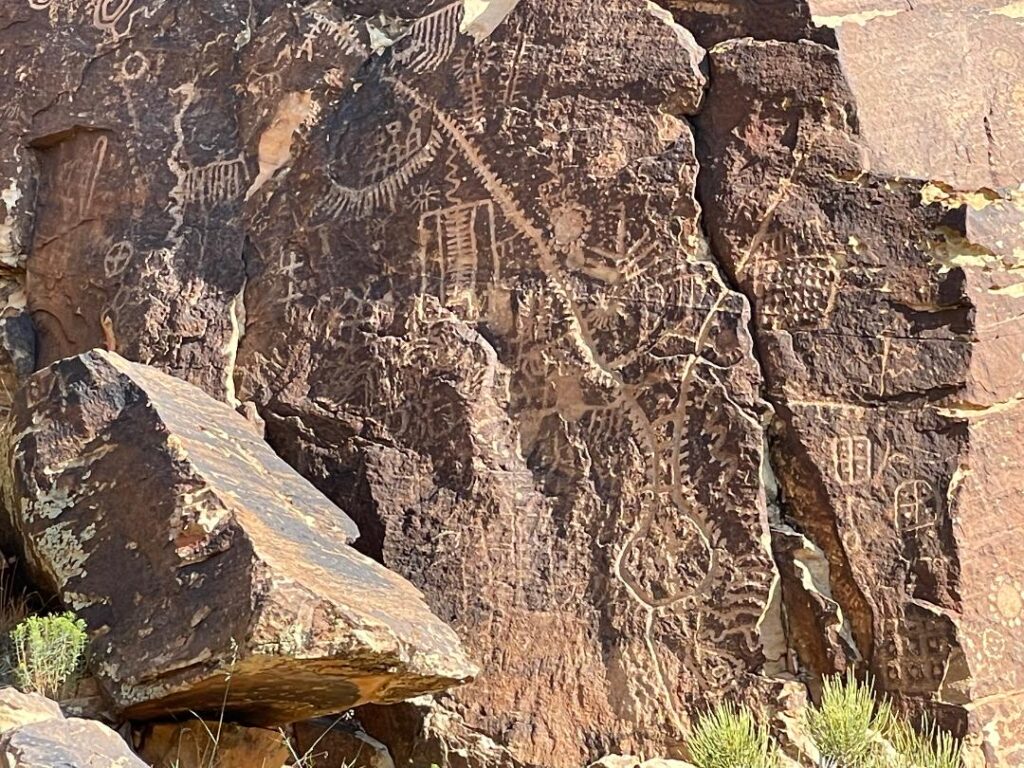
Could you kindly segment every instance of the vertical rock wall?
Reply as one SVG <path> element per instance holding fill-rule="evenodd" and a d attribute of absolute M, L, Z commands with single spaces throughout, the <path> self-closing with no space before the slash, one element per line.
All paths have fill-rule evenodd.
<path fill-rule="evenodd" d="M 415 582 L 484 668 L 479 681 L 433 704 L 365 714 L 372 734 L 428 761 L 571 766 L 613 751 L 672 756 L 693 713 L 729 694 L 770 706 L 784 670 L 820 674 L 863 663 L 908 706 L 977 733 L 994 764 L 1014 765 L 1023 575 L 1016 563 L 1016 462 L 1021 254 L 1021 15 L 1015 3 L 803 1 L 494 0 L 280 4 L 229 0 L 7 0 L 1 4 L 0 270 L 5 387 L 36 366 L 97 345 L 163 368 L 234 404 L 251 401 L 266 421 L 269 443 L 359 523 L 362 549 Z"/>

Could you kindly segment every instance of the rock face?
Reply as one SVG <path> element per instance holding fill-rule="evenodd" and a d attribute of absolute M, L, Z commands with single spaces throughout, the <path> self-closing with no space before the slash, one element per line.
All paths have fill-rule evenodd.
<path fill-rule="evenodd" d="M 753 304 L 759 352 L 776 415 L 773 459 L 788 516 L 826 556 L 833 594 L 847 623 L 843 631 L 831 606 L 786 599 L 792 625 L 804 663 L 822 673 L 862 658 L 881 685 L 913 710 L 928 710 L 958 732 L 977 731 L 990 765 L 1018 765 L 1024 758 L 1019 672 L 1022 656 L 1018 627 L 1024 616 L 1024 573 L 1015 521 L 1022 502 L 1015 437 L 1023 422 L 1021 342 L 1024 290 L 1019 273 L 1024 242 L 1024 173 L 1020 91 L 1024 29 L 1014 14 L 936 2 L 911 13 L 894 10 L 863 21 L 835 17 L 838 50 L 807 42 L 738 40 L 722 43 L 710 51 L 712 89 L 698 123 L 703 199 L 715 251 Z M 963 64 L 954 80 L 938 71 L 950 57 Z M 794 549 L 776 539 L 783 565 Z M 880 70 L 879 61 L 901 61 L 898 71 Z M 928 54 L 908 61 L 901 54 L 910 47 Z"/>
<path fill-rule="evenodd" d="M 360 550 L 412 580 L 483 665 L 479 681 L 430 703 L 366 708 L 359 718 L 400 764 L 579 766 L 612 754 L 679 757 L 681 736 L 695 711 L 732 694 L 770 707 L 785 669 L 813 676 L 861 664 L 904 704 L 977 736 L 993 766 L 1022 761 L 1024 572 L 1018 564 L 1020 390 L 1024 195 L 1022 9 L 1006 0 L 811 0 L 464 0 L 335 0 L 284 6 L 264 0 L 33 0 L 0 6 L 0 176 L 3 325 L 0 373 L 12 388 L 32 367 L 100 345 L 174 374 L 226 402 L 258 411 L 273 449 L 356 521 Z M 198 642 L 167 664 L 192 663 Z M 196 661 L 206 674 L 226 660 Z"/>
<path fill-rule="evenodd" d="M 766 498 L 760 480 L 765 416 L 743 298 L 727 286 L 706 250 L 693 193 L 697 168 L 686 115 L 698 111 L 705 83 L 701 48 L 663 12 L 642 3 L 577 2 L 524 2 L 483 44 L 457 34 L 462 5 L 447 5 L 417 22 L 387 56 L 359 76 L 360 88 L 311 128 L 308 149 L 295 159 L 250 235 L 247 328 L 237 358 L 238 395 L 262 404 L 270 444 L 355 517 L 368 551 L 422 586 L 433 607 L 456 628 L 484 669 L 477 683 L 445 703 L 465 737 L 445 731 L 450 752 L 476 732 L 496 741 L 501 757 L 531 764 L 580 765 L 593 749 L 663 752 L 675 749 L 692 712 L 758 673 L 784 650 L 773 645 L 775 569 L 769 552 Z"/>
<path fill-rule="evenodd" d="M 351 521 L 268 449 L 245 419 L 189 384 L 110 353 L 96 351 L 63 361 L 33 376 L 14 401 L 11 428 L 14 525 L 25 543 L 28 568 L 37 582 L 80 612 L 91 632 L 91 663 L 110 700 L 130 718 L 177 711 L 218 712 L 222 706 L 246 720 L 274 724 L 344 709 L 368 701 L 396 701 L 466 681 L 474 672 L 453 632 L 428 611 L 417 590 L 347 545 L 357 535 Z"/>
<path fill-rule="evenodd" d="M 13 688 L 0 688 L 0 768 L 115 768 L 146 768 L 146 764 L 133 754 L 121 738 L 113 731 L 97 722 L 73 718 L 65 719 L 57 703 L 35 694 L 23 694 Z"/>

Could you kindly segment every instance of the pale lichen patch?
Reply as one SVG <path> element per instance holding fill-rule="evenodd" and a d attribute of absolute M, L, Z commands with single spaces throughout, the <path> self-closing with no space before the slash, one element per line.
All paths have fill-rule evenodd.
<path fill-rule="evenodd" d="M 77 534 L 68 523 L 58 523 L 49 527 L 37 538 L 35 549 L 46 555 L 42 559 L 56 583 L 63 587 L 72 579 L 85 577 L 86 573 L 85 566 L 89 558 L 89 554 L 83 545 L 94 537 L 96 532 L 95 525 L 90 525 Z"/>
<path fill-rule="evenodd" d="M 74 500 L 68 490 L 59 486 L 42 493 L 26 505 L 25 516 L 27 520 L 37 520 L 41 519 L 56 520 L 72 507 Z"/>

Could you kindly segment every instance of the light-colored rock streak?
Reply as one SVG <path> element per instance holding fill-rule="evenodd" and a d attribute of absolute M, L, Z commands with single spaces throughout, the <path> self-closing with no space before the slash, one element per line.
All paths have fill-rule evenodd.
<path fill-rule="evenodd" d="M 904 11 L 898 10 L 871 10 L 841 15 L 812 15 L 812 22 L 818 27 L 838 28 L 846 24 L 852 24 L 863 26 L 876 19 L 896 16 Z"/>
<path fill-rule="evenodd" d="M 480 42 L 489 37 L 493 32 L 507 17 L 518 4 L 520 0 L 463 0 L 464 11 L 460 29 L 461 33 L 473 36 L 476 41 Z"/>

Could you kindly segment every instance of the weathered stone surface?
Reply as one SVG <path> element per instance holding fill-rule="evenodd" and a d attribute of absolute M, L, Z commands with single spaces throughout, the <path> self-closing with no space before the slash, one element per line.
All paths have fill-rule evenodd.
<path fill-rule="evenodd" d="M 5 414 L 9 408 L 11 398 L 20 385 L 21 381 L 35 370 L 36 356 L 36 339 L 34 326 L 29 315 L 23 311 L 12 311 L 8 310 L 0 311 L 0 414 Z"/>
<path fill-rule="evenodd" d="M 838 669 L 862 656 L 884 687 L 911 709 L 926 709 L 955 729 L 977 731 L 992 765 L 1017 765 L 1021 759 L 1018 632 L 1014 629 L 1024 605 L 1014 517 L 1022 505 L 1015 435 L 1020 432 L 1022 297 L 1019 269 L 1024 173 L 1014 85 L 1024 79 L 1024 63 L 1003 53 L 1006 44 L 1019 54 L 1023 31 L 1018 17 L 988 4 L 923 3 L 920 9 L 837 23 L 837 50 L 816 44 L 742 40 L 723 43 L 710 52 L 712 88 L 697 127 L 703 171 L 701 194 L 715 251 L 753 304 L 760 356 L 777 416 L 773 457 L 786 513 L 827 560 L 828 594 L 799 583 L 812 574 L 793 557 L 806 549 L 792 534 L 775 535 L 795 648 L 811 670 Z M 958 62 L 956 77 L 948 77 L 949 61 Z M 902 56 L 909 46 L 924 55 Z"/>
<path fill-rule="evenodd" d="M 23 693 L 12 687 L 0 688 L 0 733 L 4 733 L 14 728 L 31 723 L 54 719 L 63 719 L 64 715 L 57 703 L 40 695 Z"/>
<path fill-rule="evenodd" d="M 709 47 L 729 39 L 749 36 L 759 39 L 793 41 L 809 39 L 824 43 L 834 43 L 834 34 L 826 23 L 828 19 L 815 18 L 812 9 L 819 5 L 818 0 L 665 0 L 660 4 L 672 10 L 678 21 L 692 31 L 702 45 Z"/>
<path fill-rule="evenodd" d="M 823 673 L 865 662 L 891 693 L 984 741 L 994 764 L 1020 763 L 1024 651 L 1019 634 L 1017 411 L 1022 377 L 1019 263 L 1024 246 L 1020 4 L 1006 0 L 613 0 L 341 0 L 285 6 L 260 0 L 35 1 L 0 5 L 0 212 L 1 314 L 32 313 L 39 364 L 101 344 L 162 368 L 263 419 L 272 447 L 358 522 L 361 550 L 412 579 L 485 666 L 479 682 L 433 703 L 368 708 L 361 720 L 401 764 L 580 766 L 607 754 L 677 755 L 691 714 L 737 690 L 767 708 L 777 701 L 776 672 Z M 0 374 L 17 382 L 13 355 Z"/>
<path fill-rule="evenodd" d="M 588 768 L 694 768 L 691 763 L 675 760 L 656 759 L 647 761 L 633 756 L 609 755 L 591 764 Z"/>
<path fill-rule="evenodd" d="M 425 715 L 409 758 L 424 766 L 440 757 L 574 767 L 613 750 L 665 754 L 676 751 L 692 712 L 763 671 L 783 650 L 773 646 L 775 569 L 769 553 L 766 501 L 758 474 L 763 455 L 763 410 L 743 299 L 726 285 L 706 250 L 693 197 L 696 165 L 686 116 L 699 110 L 705 81 L 700 47 L 652 3 L 521 2 L 485 43 L 455 36 L 459 6 L 443 6 L 359 76 L 359 91 L 325 112 L 267 201 L 266 214 L 252 231 L 246 329 L 237 358 L 238 395 L 262 404 L 270 444 L 357 519 L 365 549 L 418 584 L 484 665 L 479 680 Z M 400 763 L 405 752 L 372 728 Z"/>
<path fill-rule="evenodd" d="M 118 734 L 98 722 L 74 718 L 64 719 L 51 719 L 27 724 L 6 732 L 0 738 L 0 767 L 9 768 L 147 768 L 146 764 L 134 754 Z"/>
<path fill-rule="evenodd" d="M 177 724 L 167 723 L 152 724 L 144 729 L 136 752 L 152 768 L 265 768 L 281 768 L 289 763 L 291 754 L 280 731 L 260 728 L 249 728 L 219 721 L 192 721 Z M 330 768 L 319 762 L 310 762 L 319 768 Z"/>
<path fill-rule="evenodd" d="M 184 382 L 110 353 L 97 351 L 59 362 L 32 377 L 15 400 L 11 430 L 14 524 L 23 536 L 28 566 L 38 583 L 78 610 L 92 631 L 91 662 L 107 696 L 131 718 L 184 710 L 216 712 L 222 707 L 250 721 L 275 723 L 342 709 L 368 701 L 395 701 L 465 681 L 474 672 L 453 632 L 428 611 L 419 593 L 406 582 L 347 546 L 356 533 L 353 523 L 268 449 L 243 417 Z"/>

